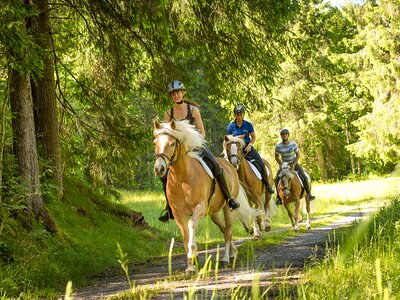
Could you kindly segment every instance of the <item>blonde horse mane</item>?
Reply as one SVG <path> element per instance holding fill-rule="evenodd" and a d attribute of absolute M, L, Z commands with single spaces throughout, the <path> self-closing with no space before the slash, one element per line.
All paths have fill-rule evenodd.
<path fill-rule="evenodd" d="M 154 128 L 154 136 L 157 136 L 161 134 L 166 134 L 171 136 L 178 140 L 188 151 L 192 151 L 197 148 L 201 148 L 206 142 L 201 133 L 197 130 L 195 126 L 190 124 L 187 120 L 178 121 L 174 121 L 168 122 L 160 123 L 158 128 Z"/>
<path fill-rule="evenodd" d="M 224 141 L 223 144 L 223 152 L 224 158 L 226 158 L 228 157 L 227 150 L 227 145 L 228 141 L 230 142 L 239 143 L 241 148 L 243 148 L 245 145 L 244 139 L 237 137 L 232 136 L 234 135 L 225 135 Z"/>

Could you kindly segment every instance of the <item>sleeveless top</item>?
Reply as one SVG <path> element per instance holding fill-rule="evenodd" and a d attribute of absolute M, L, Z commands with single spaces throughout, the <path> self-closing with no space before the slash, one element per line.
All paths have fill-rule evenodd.
<path fill-rule="evenodd" d="M 193 110 L 192 105 L 189 104 L 189 103 L 185 103 L 187 104 L 187 114 L 185 118 L 180 120 L 176 120 L 174 117 L 173 111 L 173 107 L 171 108 L 170 113 L 170 122 L 172 119 L 176 121 L 188 120 L 191 125 L 195 125 L 195 118 L 193 117 L 192 110 Z"/>

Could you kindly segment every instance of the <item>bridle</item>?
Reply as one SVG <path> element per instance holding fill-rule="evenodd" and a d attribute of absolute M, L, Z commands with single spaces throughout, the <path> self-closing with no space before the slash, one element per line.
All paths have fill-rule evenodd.
<path fill-rule="evenodd" d="M 240 146 L 240 143 L 233 141 L 231 141 L 226 143 L 227 153 L 229 152 L 228 156 L 228 160 L 231 161 L 231 158 L 236 158 L 238 160 L 238 164 L 239 166 L 248 153 L 244 154 L 245 155 L 240 156 L 237 154 L 231 154 L 228 150 L 232 144 L 236 144 L 238 147 L 236 148 L 241 149 L 237 152 L 242 151 L 243 154 L 243 151 Z"/>
<path fill-rule="evenodd" d="M 157 134 L 157 138 L 159 135 L 166 135 L 171 137 L 174 138 L 176 143 L 175 146 L 172 156 L 170 157 L 163 153 L 157 153 L 156 156 L 156 160 L 159 158 L 161 158 L 165 163 L 167 169 L 177 162 L 180 156 L 181 150 L 180 143 L 181 145 L 180 141 L 171 135 L 166 133 L 162 133 L 158 135 Z"/>
<path fill-rule="evenodd" d="M 286 190 L 288 192 L 283 194 L 290 194 L 291 182 L 294 175 L 294 174 L 291 173 L 290 169 L 286 168 L 283 168 L 280 173 L 280 177 L 282 182 L 282 186 L 285 193 Z M 284 182 L 283 177 L 287 177 L 288 181 L 287 182 L 287 186 L 285 186 L 285 180 Z M 285 170 L 285 173 L 289 172 L 292 176 L 290 176 L 286 174 L 282 174 Z"/>

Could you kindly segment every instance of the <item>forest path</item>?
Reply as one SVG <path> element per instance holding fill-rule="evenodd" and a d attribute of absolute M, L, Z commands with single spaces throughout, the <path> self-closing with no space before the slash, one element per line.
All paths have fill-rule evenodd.
<path fill-rule="evenodd" d="M 130 279 L 136 291 L 146 296 L 142 299 L 164 299 L 182 299 L 189 294 L 191 298 L 210 299 L 215 292 L 220 296 L 235 293 L 239 296 L 254 293 L 264 294 L 263 298 L 272 298 L 280 292 L 280 287 L 283 283 L 287 287 L 293 284 L 293 289 L 289 289 L 292 293 L 296 293 L 296 284 L 303 275 L 305 263 L 309 266 L 316 259 L 323 258 L 326 252 L 326 246 L 331 246 L 334 242 L 332 237 L 335 229 L 348 225 L 357 220 L 364 218 L 379 208 L 374 205 L 368 204 L 354 209 L 328 225 L 303 232 L 281 244 L 260 249 L 254 248 L 254 260 L 249 263 L 237 263 L 234 268 L 219 269 L 216 273 L 214 269 L 207 271 L 205 275 L 187 278 L 183 273 L 186 266 L 186 255 L 173 255 L 172 260 L 172 276 L 169 275 L 168 264 L 168 257 L 161 258 L 147 263 L 129 266 Z M 74 293 L 71 297 L 75 299 L 107 299 L 124 293 L 128 293 L 133 289 L 123 274 L 117 276 L 99 277 L 94 284 Z M 214 248 L 199 252 L 199 265 L 204 266 L 207 257 L 211 256 L 212 264 L 215 264 L 218 249 Z M 235 241 L 235 245 L 241 250 L 242 244 L 251 238 L 246 238 Z M 343 214 L 343 212 L 335 212 L 324 218 L 337 214 Z M 290 227 L 272 231 L 292 230 Z M 258 292 L 252 289 L 257 286 Z M 300 225 L 305 228 L 305 222 Z"/>

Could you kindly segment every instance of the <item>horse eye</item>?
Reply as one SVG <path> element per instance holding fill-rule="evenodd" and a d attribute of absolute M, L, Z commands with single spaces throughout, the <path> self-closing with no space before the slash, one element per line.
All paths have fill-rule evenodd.
<path fill-rule="evenodd" d="M 176 142 L 175 141 L 171 143 L 171 146 L 175 146 Z"/>

